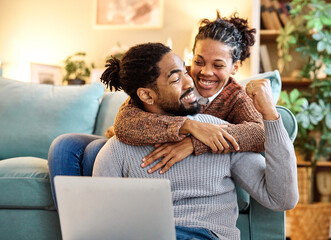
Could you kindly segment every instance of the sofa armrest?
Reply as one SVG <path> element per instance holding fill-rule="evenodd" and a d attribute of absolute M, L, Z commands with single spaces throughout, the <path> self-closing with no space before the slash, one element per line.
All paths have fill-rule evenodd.
<path fill-rule="evenodd" d="M 109 92 L 105 93 L 102 99 L 97 116 L 95 125 L 94 134 L 97 135 L 104 136 L 108 128 L 114 124 L 114 121 L 119 108 L 122 104 L 128 97 L 127 93 L 121 92 Z"/>
<path fill-rule="evenodd" d="M 282 106 L 276 106 L 276 108 L 282 119 L 284 126 L 287 131 L 292 142 L 294 142 L 295 139 L 297 135 L 298 129 L 298 127 L 296 119 L 292 112 L 287 108 Z"/>
<path fill-rule="evenodd" d="M 276 240 L 285 239 L 285 212 L 277 212 L 264 207 L 257 202 L 252 198 L 250 200 L 250 210 L 249 214 L 250 224 L 250 240 L 262 240 L 266 239 L 271 240 Z"/>

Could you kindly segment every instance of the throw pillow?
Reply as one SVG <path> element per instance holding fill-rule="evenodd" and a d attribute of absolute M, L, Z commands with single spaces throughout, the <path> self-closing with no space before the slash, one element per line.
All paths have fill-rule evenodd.
<path fill-rule="evenodd" d="M 0 159 L 27 156 L 33 156 L 47 159 L 49 147 L 52 141 L 58 136 L 65 133 L 84 133 L 89 134 L 93 133 L 95 122 L 100 100 L 104 92 L 104 88 L 102 84 L 98 83 L 81 86 L 56 86 L 52 85 L 28 83 L 2 78 L 0 80 Z"/>

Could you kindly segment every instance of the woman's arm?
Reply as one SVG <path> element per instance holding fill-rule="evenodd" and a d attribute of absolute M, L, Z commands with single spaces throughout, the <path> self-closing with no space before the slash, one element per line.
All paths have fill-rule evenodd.
<path fill-rule="evenodd" d="M 213 152 L 227 152 L 229 148 L 229 145 L 238 150 L 238 145 L 234 138 L 228 133 L 224 131 L 222 125 L 207 124 L 192 120 L 186 117 L 182 117 L 165 115 L 160 115 L 146 112 L 137 106 L 128 99 L 120 108 L 115 119 L 114 131 L 119 140 L 130 145 L 149 145 L 158 143 L 177 142 L 182 141 L 188 134 L 192 134 L 205 144 L 210 147 Z M 110 126 L 106 134 L 108 137 L 112 129 Z"/>
<path fill-rule="evenodd" d="M 206 113 L 223 119 L 229 122 L 228 127 L 223 129 L 236 140 L 239 146 L 239 152 L 264 152 L 264 147 L 265 133 L 261 114 L 256 109 L 251 98 L 246 94 L 244 88 L 231 93 L 225 92 L 217 99 L 215 99 L 204 113 Z M 198 155 L 209 151 L 211 150 L 194 136 L 192 138 L 192 142 L 194 147 L 195 155 Z M 229 143 L 229 152 L 234 152 L 238 151 Z"/>
<path fill-rule="evenodd" d="M 147 112 L 141 109 L 137 106 L 128 98 L 122 105 L 119 110 L 116 116 L 114 125 L 114 129 L 115 133 L 119 140 L 127 144 L 134 145 L 149 145 L 157 143 L 176 142 L 183 140 L 187 135 L 180 133 L 180 129 L 188 118 L 187 117 L 175 116 L 160 115 Z"/>

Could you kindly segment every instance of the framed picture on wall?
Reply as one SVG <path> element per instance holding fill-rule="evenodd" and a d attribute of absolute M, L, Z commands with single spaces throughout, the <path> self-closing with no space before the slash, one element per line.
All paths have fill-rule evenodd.
<path fill-rule="evenodd" d="M 163 0 L 94 0 L 93 13 L 93 24 L 94 28 L 99 29 L 119 29 L 142 28 L 161 28 L 163 20 Z"/>
<path fill-rule="evenodd" d="M 57 85 L 61 85 L 62 83 L 62 68 L 59 66 L 50 65 L 37 63 L 30 63 L 31 77 L 31 82 L 34 83 L 50 84 Z"/>

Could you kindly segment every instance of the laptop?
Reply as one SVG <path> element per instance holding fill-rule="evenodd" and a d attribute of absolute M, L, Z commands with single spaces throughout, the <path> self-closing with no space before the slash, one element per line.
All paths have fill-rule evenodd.
<path fill-rule="evenodd" d="M 104 240 L 108 239 L 121 240 L 157 240 L 176 240 L 172 200 L 169 180 L 163 179 L 114 178 L 108 177 L 88 177 L 66 176 L 56 176 L 54 180 L 57 197 L 58 207 L 62 236 L 63 240 L 69 240 L 100 239 Z"/>

